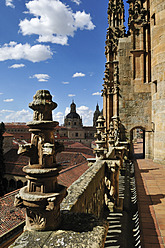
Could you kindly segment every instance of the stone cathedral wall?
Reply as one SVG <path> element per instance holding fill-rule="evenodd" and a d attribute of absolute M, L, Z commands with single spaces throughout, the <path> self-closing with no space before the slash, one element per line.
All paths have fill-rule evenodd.
<path fill-rule="evenodd" d="M 150 3 L 151 30 L 151 53 L 152 83 L 152 117 L 154 133 L 154 161 L 165 163 L 165 0 L 151 0 Z"/>
<path fill-rule="evenodd" d="M 120 85 L 119 100 L 119 115 L 122 123 L 126 132 L 127 138 L 131 140 L 131 130 L 137 127 L 142 128 L 145 132 L 146 140 L 145 138 L 146 146 L 145 144 L 146 149 L 145 154 L 146 157 L 152 157 L 152 145 L 150 139 L 149 141 L 149 137 L 152 134 L 151 129 L 151 83 L 144 83 L 141 77 L 133 78 L 133 56 L 131 52 L 133 46 L 131 36 L 119 39 L 118 53 L 119 67 L 119 81 Z M 137 64 L 135 69 L 137 74 L 141 69 L 141 63 Z M 139 59 L 142 54 L 139 54 L 139 57 L 137 56 Z"/>

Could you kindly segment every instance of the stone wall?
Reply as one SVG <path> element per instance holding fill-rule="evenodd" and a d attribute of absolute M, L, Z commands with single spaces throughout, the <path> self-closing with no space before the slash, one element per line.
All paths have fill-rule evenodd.
<path fill-rule="evenodd" d="M 154 135 L 154 145 L 153 143 L 154 151 L 154 160 L 160 163 L 164 163 L 165 159 L 165 102 L 165 47 L 165 0 L 151 0 L 150 2 L 151 8 L 150 12 L 151 20 L 151 48 L 152 48 L 151 52 L 152 60 L 151 59 L 152 67 L 152 116 Z"/>
<path fill-rule="evenodd" d="M 152 153 L 150 136 L 151 130 L 151 87 L 150 83 L 144 83 L 142 78 L 133 78 L 133 56 L 131 50 L 133 45 L 132 43 L 131 36 L 119 39 L 119 50 L 118 54 L 119 66 L 119 80 L 120 84 L 119 101 L 119 114 L 124 131 L 126 128 L 126 135 L 129 140 L 132 139 L 131 135 L 133 128 L 140 128 L 145 130 L 146 137 L 145 142 L 146 140 L 146 149 L 145 153 L 148 157 L 152 157 Z M 136 70 L 140 70 L 141 69 L 137 67 Z M 138 55 L 141 56 L 143 55 Z"/>
<path fill-rule="evenodd" d="M 61 204 L 61 210 L 66 210 L 77 213 L 88 213 L 96 215 L 99 218 L 101 214 L 104 206 L 105 180 L 105 162 L 100 160 L 95 163 L 76 181 L 69 187 L 67 191 L 68 193 L 67 197 L 65 198 Z"/>

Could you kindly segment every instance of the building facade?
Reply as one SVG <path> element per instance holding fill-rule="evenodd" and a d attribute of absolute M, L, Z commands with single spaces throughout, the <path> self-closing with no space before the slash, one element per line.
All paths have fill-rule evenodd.
<path fill-rule="evenodd" d="M 154 1 L 144 0 L 145 1 L 135 0 L 129 0 L 129 12 L 128 27 L 129 29 L 126 35 L 124 24 L 124 5 L 122 0 L 109 0 L 108 13 L 108 25 L 106 41 L 106 47 L 105 52 L 107 61 L 106 64 L 105 75 L 103 87 L 103 112 L 106 122 L 106 132 L 110 132 L 110 122 L 117 123 L 120 131 L 120 140 L 128 140 L 132 143 L 134 129 L 141 129 L 143 132 L 143 147 L 145 158 L 151 158 L 162 163 L 165 161 L 165 128 L 164 121 L 165 117 L 164 113 L 165 101 L 165 76 L 164 72 L 165 64 L 165 27 L 164 23 L 165 19 L 165 5 L 163 0 Z"/>

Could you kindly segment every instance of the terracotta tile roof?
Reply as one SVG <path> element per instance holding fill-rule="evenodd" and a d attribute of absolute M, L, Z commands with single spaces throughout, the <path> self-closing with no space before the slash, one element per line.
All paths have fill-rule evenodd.
<path fill-rule="evenodd" d="M 86 162 L 86 160 L 84 156 L 80 153 L 74 152 L 69 152 L 63 151 L 65 152 L 62 152 L 58 154 L 57 155 L 56 159 L 58 164 L 59 163 L 60 163 L 68 167 L 74 165 L 84 162 Z"/>
<path fill-rule="evenodd" d="M 19 208 L 14 207 L 14 199 L 19 190 L 17 190 L 7 194 L 2 197 L 0 197 L 0 236 L 25 220 L 25 209 Z"/>
<path fill-rule="evenodd" d="M 3 134 L 3 137 L 14 137 L 14 135 L 12 134 L 10 134 L 6 132 Z"/>
<path fill-rule="evenodd" d="M 76 148 L 79 147 L 85 147 L 85 148 L 87 147 L 83 144 L 79 142 L 76 142 L 68 146 L 69 147 L 75 148 L 76 146 Z"/>
<path fill-rule="evenodd" d="M 65 185 L 67 187 L 68 187 L 75 181 L 90 167 L 88 167 L 88 163 L 87 161 L 82 163 L 81 163 L 77 165 L 74 165 L 61 171 L 59 174 L 58 179 L 58 183 Z"/>
<path fill-rule="evenodd" d="M 28 164 L 29 160 L 29 158 L 25 156 L 19 156 L 17 153 L 18 148 L 14 148 L 10 150 L 6 153 L 5 152 L 4 159 L 5 167 L 5 171 L 7 174 L 18 175 L 25 175 L 25 174 L 22 170 L 23 167 Z"/>
<path fill-rule="evenodd" d="M 93 156 L 92 155 L 94 156 L 93 151 L 93 149 L 87 147 L 85 148 L 75 148 L 67 147 L 66 146 L 65 151 L 70 152 L 72 152 L 74 149 L 74 152 L 86 154 Z"/>
<path fill-rule="evenodd" d="M 6 129 L 8 128 L 12 128 L 21 129 L 19 128 L 29 129 L 29 127 L 25 124 L 27 123 L 5 123 L 5 127 Z"/>

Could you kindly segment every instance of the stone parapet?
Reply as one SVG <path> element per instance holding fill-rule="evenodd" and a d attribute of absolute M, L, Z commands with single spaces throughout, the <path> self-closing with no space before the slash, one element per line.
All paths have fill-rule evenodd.
<path fill-rule="evenodd" d="M 105 161 L 101 160 L 99 160 L 91 166 L 84 174 L 67 189 L 68 194 L 67 196 L 63 201 L 60 206 L 61 210 L 65 210 L 73 212 L 85 213 L 89 213 L 94 214 L 100 218 L 104 205 L 105 181 Z"/>
<path fill-rule="evenodd" d="M 20 246 L 29 248 L 32 247 L 71 247 L 78 248 L 82 247 L 91 248 L 91 247 L 98 248 L 103 248 L 105 241 L 108 229 L 108 222 L 104 220 L 98 218 L 102 214 L 104 206 L 105 182 L 105 161 L 100 160 L 95 163 L 76 181 L 69 187 L 67 191 L 68 193 L 67 197 L 62 202 L 60 207 L 61 211 L 61 222 L 57 231 L 46 231 L 42 232 L 32 231 L 25 231 L 9 248 L 15 248 Z"/>
<path fill-rule="evenodd" d="M 94 216 L 94 215 L 82 213 L 70 213 L 66 212 L 61 215 L 62 221 L 58 231 L 51 231 L 39 232 L 33 231 L 35 232 L 26 231 L 9 247 L 11 248 L 22 247 L 26 247 L 30 248 L 34 247 L 36 248 L 57 247 L 61 248 L 65 247 L 70 248 L 80 248 L 84 247 L 89 248 L 103 248 L 108 229 L 108 225 L 107 221 L 101 220 Z"/>

